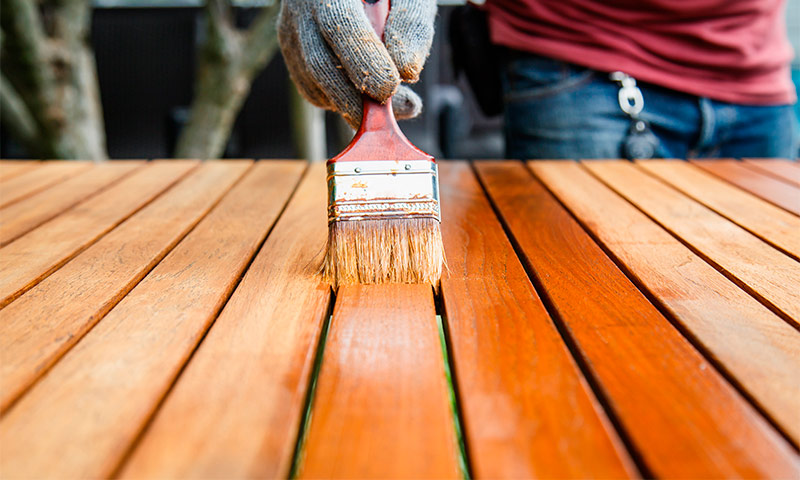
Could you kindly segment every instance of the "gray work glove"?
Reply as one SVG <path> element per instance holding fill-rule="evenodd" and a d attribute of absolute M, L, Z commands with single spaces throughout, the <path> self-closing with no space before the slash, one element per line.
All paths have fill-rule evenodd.
<path fill-rule="evenodd" d="M 393 0 L 385 29 L 385 46 L 375 33 L 366 17 L 361 0 L 282 0 L 278 23 L 278 38 L 283 55 L 291 76 L 301 94 L 314 105 L 339 112 L 353 128 L 358 128 L 362 114 L 362 92 L 383 103 L 391 94 L 393 109 L 397 118 L 413 118 L 420 113 L 422 106 L 421 98 L 407 87 L 400 85 L 401 81 L 412 83 L 417 81 L 431 46 L 436 12 L 436 0 Z"/>

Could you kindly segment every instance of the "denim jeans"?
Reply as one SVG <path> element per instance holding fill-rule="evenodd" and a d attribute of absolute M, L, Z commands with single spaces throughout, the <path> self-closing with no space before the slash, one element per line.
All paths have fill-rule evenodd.
<path fill-rule="evenodd" d="M 624 158 L 623 145 L 632 122 L 618 104 L 618 84 L 610 80 L 606 73 L 543 57 L 509 51 L 502 63 L 502 78 L 504 91 L 506 152 L 508 158 L 536 159 L 591 158 Z M 790 105 L 772 106 L 752 106 L 732 104 L 686 94 L 642 82 L 637 82 L 644 99 L 644 109 L 639 116 L 648 122 L 657 140 L 654 158 L 745 157 L 772 157 L 795 158 L 797 154 L 794 111 Z"/>

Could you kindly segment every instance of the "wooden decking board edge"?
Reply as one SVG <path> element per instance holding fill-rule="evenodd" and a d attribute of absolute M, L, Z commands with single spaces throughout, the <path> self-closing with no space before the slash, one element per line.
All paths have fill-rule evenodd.
<path fill-rule="evenodd" d="M 796 451 L 800 452 L 800 447 L 785 430 L 766 410 L 763 406 L 736 378 L 725 366 L 675 315 L 668 305 L 652 292 L 636 274 L 587 226 L 585 222 L 574 213 L 551 189 L 546 182 L 542 181 L 528 166 L 527 168 L 536 179 L 550 194 L 570 215 L 613 262 L 648 300 L 672 325 L 722 376 L 759 413 Z M 639 209 L 626 198 L 618 193 L 609 186 L 603 183 L 608 188 L 633 207 Z M 641 212 L 672 236 L 674 235 L 644 212 Z M 582 168 L 594 176 L 591 171 L 579 163 Z M 709 263 L 715 270 L 720 271 L 715 265 Z M 679 242 L 681 238 L 676 238 Z M 704 257 L 699 257 L 705 261 Z"/>
<path fill-rule="evenodd" d="M 797 162 L 786 159 L 774 159 L 752 158 L 742 158 L 741 160 L 742 164 L 748 168 L 767 175 L 796 187 L 800 187 L 800 183 L 792 179 L 787 177 L 776 171 L 759 164 L 759 160 L 775 160 L 786 161 L 791 166 L 797 168 L 800 172 L 800 167 L 798 167 Z"/>
<path fill-rule="evenodd" d="M 637 470 L 641 478 L 655 478 L 655 474 L 647 464 L 641 450 L 623 424 L 606 393 L 588 365 L 588 361 L 580 351 L 569 332 L 562 317 L 556 308 L 537 274 L 528 261 L 521 247 L 506 220 L 501 214 L 495 199 L 490 195 L 484 180 L 478 172 L 475 161 L 470 161 L 471 168 L 479 183 L 481 188 L 512 247 L 552 321 L 558 333 L 583 377 L 591 389 L 592 393 L 600 405 Z M 535 181 L 543 185 L 541 181 L 527 168 L 524 160 L 518 161 Z"/>

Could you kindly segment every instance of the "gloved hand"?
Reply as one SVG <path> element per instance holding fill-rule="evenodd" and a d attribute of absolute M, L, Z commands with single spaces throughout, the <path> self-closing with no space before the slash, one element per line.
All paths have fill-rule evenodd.
<path fill-rule="evenodd" d="M 413 118 L 421 112 L 422 99 L 407 87 L 400 85 L 401 81 L 412 83 L 417 81 L 431 47 L 437 0 L 392 0 L 384 34 L 385 46 L 372 28 L 364 12 L 361 0 L 282 0 L 278 23 L 278 38 L 283 55 L 291 76 L 301 94 L 312 103 L 320 107 L 339 112 L 353 128 L 358 128 L 362 114 L 362 92 L 383 103 L 391 94 L 393 109 L 397 118 Z"/>

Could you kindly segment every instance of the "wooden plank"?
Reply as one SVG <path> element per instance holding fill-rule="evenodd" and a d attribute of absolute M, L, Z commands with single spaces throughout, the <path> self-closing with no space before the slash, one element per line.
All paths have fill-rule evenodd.
<path fill-rule="evenodd" d="M 791 161 L 783 159 L 743 159 L 744 165 L 748 167 L 782 180 L 795 186 L 800 186 L 800 164 L 796 161 Z"/>
<path fill-rule="evenodd" d="M 798 327 L 800 316 L 800 290 L 795 287 L 800 284 L 800 263 L 778 251 L 740 227 L 680 193 L 673 188 L 646 174 L 629 162 L 619 161 L 585 162 L 586 167 L 605 183 L 689 246 L 702 257 L 711 263 L 788 321 Z"/>
<path fill-rule="evenodd" d="M 298 478 L 460 478 L 456 432 L 450 407 L 442 349 L 439 337 L 432 291 L 429 285 L 371 285 L 341 287 L 338 292 L 314 399 Z"/>
<path fill-rule="evenodd" d="M 0 188 L 2 184 L 8 180 L 30 170 L 34 169 L 42 164 L 41 162 L 33 160 L 2 160 L 0 163 Z"/>
<path fill-rule="evenodd" d="M 47 163 L 40 168 L 36 168 L 5 181 L 0 187 L 0 208 L 10 205 L 79 173 L 91 167 L 93 163 L 84 161 L 56 161 Z"/>
<path fill-rule="evenodd" d="M 319 271 L 327 235 L 325 165 L 312 166 L 239 285 L 155 417 L 120 474 L 124 478 L 275 478 L 288 476 L 319 336 L 328 313 L 331 289 L 320 280 Z"/>
<path fill-rule="evenodd" d="M 729 160 L 697 160 L 692 163 L 737 186 L 762 198 L 796 215 L 800 215 L 800 189 L 767 175 L 747 167 L 740 162 Z"/>
<path fill-rule="evenodd" d="M 503 231 L 468 164 L 461 162 L 441 162 L 439 166 L 443 216 L 442 231 L 450 273 L 443 278 L 441 289 L 452 350 L 456 382 L 461 401 L 467 446 L 474 476 L 478 478 L 616 478 L 637 476 L 636 469 L 563 342 Z"/>
<path fill-rule="evenodd" d="M 796 443 L 800 444 L 800 356 L 800 333 L 739 288 L 633 206 L 613 192 L 579 165 L 571 162 L 537 162 L 528 163 L 536 174 L 559 199 L 626 269 L 639 286 L 649 292 L 682 328 L 702 346 L 708 357 L 716 361 Z M 691 170 L 691 165 L 681 163 Z"/>
<path fill-rule="evenodd" d="M 720 375 L 647 300 L 564 209 L 519 162 L 481 162 L 476 165 L 481 178 L 522 252 L 524 259 L 554 311 L 599 390 L 648 469 L 645 475 L 659 477 L 791 477 L 800 475 L 800 465 L 795 451 Z"/>
<path fill-rule="evenodd" d="M 678 190 L 732 221 L 795 259 L 800 261 L 800 218 L 722 180 L 683 161 L 641 161 L 637 163 L 641 168 L 666 182 Z"/>
<path fill-rule="evenodd" d="M 171 190 L 141 210 L 17 300 L 0 312 L 0 411 L 4 411 L 17 398 L 85 334 L 173 248 L 200 220 L 251 164 L 246 161 L 207 162 Z"/>
<path fill-rule="evenodd" d="M 0 209 L 0 248 L 15 239 L 74 206 L 88 197 L 102 190 L 144 165 L 142 161 L 116 161 L 99 164 L 63 182 L 4 208 Z"/>
<path fill-rule="evenodd" d="M 297 176 L 297 168 L 282 176 L 272 176 L 280 171 L 267 167 L 247 176 L 183 241 L 14 407 L 0 423 L 0 441 L 4 445 L 3 476 L 35 478 L 100 478 L 111 474 L 168 389 L 224 303 L 280 210 Z M 232 182 L 226 173 L 217 176 L 221 187 L 213 192 L 210 184 L 196 185 L 197 194 L 216 198 Z M 242 173 L 238 165 L 231 170 Z"/>
<path fill-rule="evenodd" d="M 50 274 L 172 185 L 199 164 L 195 161 L 174 160 L 154 163 L 128 177 L 113 187 L 85 201 L 39 228 L 35 229 L 0 249 L 0 306 L 6 305 Z"/>

